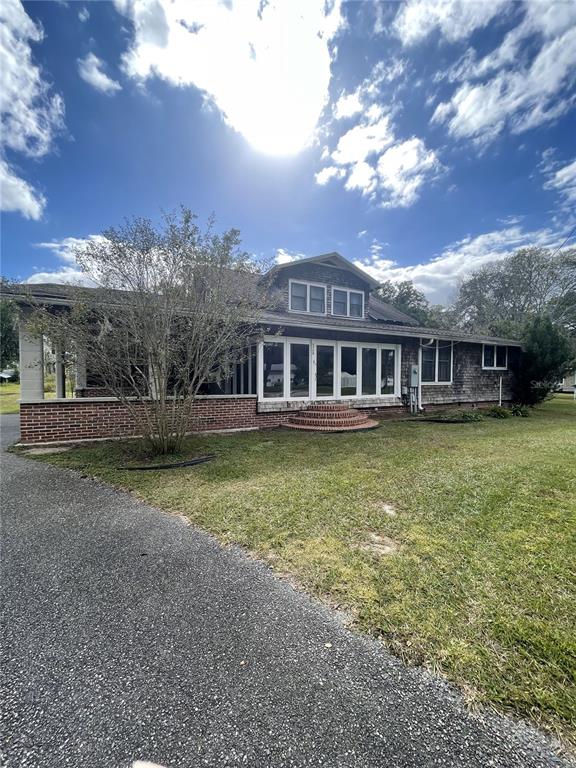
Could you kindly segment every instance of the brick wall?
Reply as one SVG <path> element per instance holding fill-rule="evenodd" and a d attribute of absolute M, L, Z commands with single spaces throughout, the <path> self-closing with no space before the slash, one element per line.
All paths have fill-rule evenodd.
<path fill-rule="evenodd" d="M 20 408 L 21 442 L 27 444 L 49 442 L 135 436 L 136 430 L 132 416 L 121 402 L 113 400 L 92 400 L 79 398 L 66 401 L 46 401 L 34 403 L 21 403 Z M 257 400 L 255 396 L 234 398 L 204 398 L 196 400 L 190 425 L 190 431 L 275 427 L 288 420 L 291 411 L 259 414 L 257 410 Z"/>

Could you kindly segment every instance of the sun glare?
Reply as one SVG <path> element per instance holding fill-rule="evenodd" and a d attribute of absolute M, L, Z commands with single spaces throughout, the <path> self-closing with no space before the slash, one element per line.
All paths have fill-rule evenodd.
<path fill-rule="evenodd" d="M 264 5 L 258 0 L 246 0 L 240 3 L 191 3 L 186 0 L 161 5 L 162 19 L 151 20 L 150 15 L 135 19 L 136 35 L 135 43 L 125 58 L 125 65 L 130 74 L 142 78 L 157 75 L 179 86 L 196 85 L 218 107 L 227 123 L 238 132 L 257 150 L 267 154 L 290 155 L 298 152 L 310 143 L 328 97 L 331 64 L 330 43 L 341 25 L 340 3 L 309 0 L 271 1 Z"/>

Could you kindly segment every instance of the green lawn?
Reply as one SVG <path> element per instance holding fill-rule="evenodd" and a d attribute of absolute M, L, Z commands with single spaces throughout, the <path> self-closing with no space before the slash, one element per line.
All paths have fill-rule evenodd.
<path fill-rule="evenodd" d="M 8 382 L 0 385 L 0 414 L 18 413 L 19 409 L 20 385 L 17 383 Z"/>
<path fill-rule="evenodd" d="M 385 422 L 378 431 L 349 434 L 303 434 L 285 430 L 196 437 L 188 441 L 185 456 L 214 451 L 217 460 L 194 468 L 136 473 L 115 469 L 126 462 L 139 460 L 134 442 L 98 444 L 40 459 L 77 469 L 127 489 L 166 510 L 186 514 L 193 523 L 217 535 L 224 542 L 236 542 L 268 560 L 276 570 L 290 574 L 307 589 L 350 611 L 358 627 L 379 637 L 402 658 L 431 667 L 460 685 L 471 702 L 487 702 L 533 720 L 576 743 L 575 541 L 576 527 L 576 405 L 570 396 L 558 396 L 528 417 L 465 424 Z M 391 554 L 377 555 L 363 549 L 371 533 L 387 537 L 400 548 Z"/>
<path fill-rule="evenodd" d="M 18 383 L 9 382 L 4 384 L 0 385 L 0 414 L 10 414 L 19 412 L 20 384 Z M 54 376 L 45 376 L 45 393 L 44 395 L 46 399 L 55 398 L 55 387 Z"/>

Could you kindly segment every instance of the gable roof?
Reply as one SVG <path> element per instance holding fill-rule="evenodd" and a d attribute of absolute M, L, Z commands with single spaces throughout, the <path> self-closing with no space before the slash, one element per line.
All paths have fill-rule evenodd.
<path fill-rule="evenodd" d="M 295 260 L 284 264 L 275 265 L 267 274 L 272 275 L 281 270 L 289 268 L 298 265 L 316 263 L 348 270 L 354 273 L 372 288 L 378 287 L 380 283 L 369 275 L 368 273 L 361 269 L 337 252 L 332 252 L 316 256 Z"/>

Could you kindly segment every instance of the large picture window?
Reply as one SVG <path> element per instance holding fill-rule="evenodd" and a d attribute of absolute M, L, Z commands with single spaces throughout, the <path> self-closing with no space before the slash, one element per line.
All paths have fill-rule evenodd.
<path fill-rule="evenodd" d="M 421 377 L 422 383 L 435 384 L 450 384 L 452 381 L 453 347 L 452 342 L 438 339 L 431 344 L 423 346 L 421 352 Z"/>
<path fill-rule="evenodd" d="M 332 315 L 356 317 L 362 318 L 364 315 L 364 292 L 341 288 L 332 288 Z"/>
<path fill-rule="evenodd" d="M 326 314 L 326 287 L 322 285 L 317 285 L 291 280 L 289 283 L 289 306 L 291 311 L 312 313 L 317 314 Z"/>
<path fill-rule="evenodd" d="M 489 344 L 483 344 L 483 358 L 482 365 L 483 369 L 494 370 L 507 370 L 507 347 L 505 346 Z"/>

